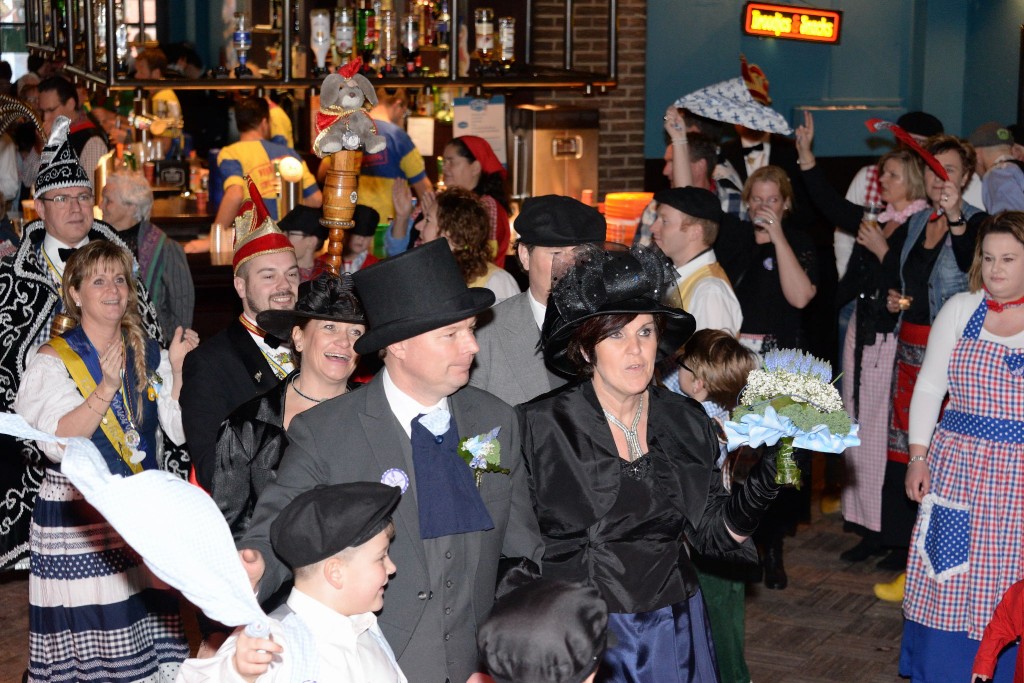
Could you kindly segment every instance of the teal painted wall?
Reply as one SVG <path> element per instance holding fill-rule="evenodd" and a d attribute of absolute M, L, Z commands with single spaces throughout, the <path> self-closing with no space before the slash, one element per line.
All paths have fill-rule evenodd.
<path fill-rule="evenodd" d="M 738 0 L 649 0 L 645 134 L 645 157 L 659 158 L 665 148 L 661 121 L 665 108 L 680 96 L 710 84 L 739 76 L 739 53 L 762 67 L 770 79 L 773 107 L 795 124 L 803 107 L 814 109 L 817 132 L 816 151 L 823 156 L 850 156 L 875 154 L 878 138 L 872 138 L 861 122 L 874 115 L 893 119 L 905 110 L 924 109 L 941 118 L 949 132 L 967 134 L 982 122 L 993 119 L 1009 123 L 1016 118 L 1019 28 L 1024 15 L 1024 0 L 819 0 L 810 5 L 844 11 L 841 45 L 829 46 L 744 36 L 741 31 L 742 2 Z M 868 107 L 867 111 L 848 109 L 859 104 Z"/>

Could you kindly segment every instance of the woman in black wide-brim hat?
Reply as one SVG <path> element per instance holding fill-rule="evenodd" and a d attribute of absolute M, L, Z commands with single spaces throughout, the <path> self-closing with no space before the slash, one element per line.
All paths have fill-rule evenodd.
<path fill-rule="evenodd" d="M 236 541 L 246 533 L 257 498 L 267 483 L 273 479 L 288 442 L 286 430 L 296 415 L 326 400 L 341 395 L 354 388 L 349 380 L 360 358 L 353 347 L 366 331 L 363 309 L 353 290 L 351 275 L 345 273 L 340 277 L 327 273 L 300 285 L 296 309 L 263 311 L 256 319 L 260 327 L 279 339 L 290 339 L 297 368 L 276 387 L 235 409 L 221 425 L 217 440 L 215 469 L 210 493 L 223 513 Z"/>
<path fill-rule="evenodd" d="M 643 248 L 613 252 L 587 247 L 553 286 L 541 335 L 546 358 L 553 368 L 577 375 L 576 383 L 519 407 L 525 460 L 531 476 L 533 500 L 545 546 L 544 577 L 589 583 L 600 590 L 610 609 L 609 625 L 619 643 L 606 654 L 597 681 L 718 681 L 714 649 L 698 581 L 684 545 L 688 541 L 702 556 L 756 563 L 756 551 L 747 539 L 776 493 L 774 458 L 765 458 L 752 472 L 745 485 L 727 494 L 715 462 L 719 453 L 718 441 L 701 404 L 655 385 L 652 380 L 659 348 L 676 349 L 695 329 L 693 316 L 661 303 L 666 280 L 662 257 Z"/>

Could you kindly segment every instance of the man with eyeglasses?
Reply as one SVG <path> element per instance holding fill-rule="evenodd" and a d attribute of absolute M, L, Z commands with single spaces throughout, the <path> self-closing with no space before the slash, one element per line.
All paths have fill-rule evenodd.
<path fill-rule="evenodd" d="M 10 412 L 27 362 L 39 346 L 50 339 L 53 321 L 62 308 L 61 289 L 65 264 L 73 251 L 94 239 L 106 239 L 128 249 L 124 243 L 108 225 L 93 218 L 94 189 L 67 137 L 71 122 L 67 117 L 57 117 L 51 124 L 51 135 L 41 154 L 39 170 L 35 183 L 35 210 L 40 218 L 25 225 L 18 250 L 0 260 L 0 363 L 0 411 Z M 4 465 L 0 470 L 0 498 L 9 502 L 0 513 L 0 528 L 10 529 L 0 536 L 0 569 L 28 567 L 28 525 L 35 496 L 42 479 L 42 456 L 31 442 L 20 442 L 3 436 L 0 442 Z M 136 295 L 145 333 L 158 341 L 164 340 L 155 309 L 144 286 L 136 279 Z"/>
<path fill-rule="evenodd" d="M 49 136 L 58 117 L 67 117 L 71 122 L 68 140 L 88 178 L 91 185 L 95 177 L 95 171 L 100 159 L 108 150 L 104 134 L 82 110 L 78 92 L 73 84 L 61 76 L 53 76 L 42 81 L 38 86 L 39 98 L 39 107 L 43 120 L 44 133 Z"/>

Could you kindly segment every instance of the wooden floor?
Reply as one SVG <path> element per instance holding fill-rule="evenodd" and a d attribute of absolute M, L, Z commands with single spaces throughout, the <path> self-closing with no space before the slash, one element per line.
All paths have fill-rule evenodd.
<path fill-rule="evenodd" d="M 839 561 L 838 554 L 855 543 L 855 537 L 843 533 L 840 515 L 820 516 L 816 504 L 811 525 L 801 527 L 795 538 L 786 538 L 785 560 L 789 579 L 788 589 L 772 592 L 759 585 L 748 588 L 747 613 L 747 658 L 754 683 L 818 683 L 823 681 L 867 683 L 894 683 L 901 680 L 896 673 L 902 622 L 899 605 L 877 601 L 872 592 L 874 582 L 891 580 L 895 574 L 876 571 L 871 561 L 854 565 Z M 17 683 L 27 663 L 27 578 L 23 575 L 0 577 L 0 683 Z"/>

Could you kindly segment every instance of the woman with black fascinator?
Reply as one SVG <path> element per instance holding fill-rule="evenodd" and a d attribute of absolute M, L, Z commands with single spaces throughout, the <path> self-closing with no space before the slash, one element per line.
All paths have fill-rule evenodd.
<path fill-rule="evenodd" d="M 714 429 L 700 403 L 652 383 L 657 357 L 678 348 L 694 332 L 695 319 L 683 310 L 662 305 L 666 285 L 672 283 L 661 257 L 643 247 L 614 252 L 590 247 L 577 249 L 575 262 L 553 284 L 542 332 L 545 359 L 551 368 L 577 377 L 574 383 L 517 408 L 533 500 L 545 546 L 542 574 L 547 578 L 595 585 L 609 606 L 609 629 L 618 643 L 607 651 L 596 678 L 597 682 L 655 681 L 659 683 L 719 680 L 712 638 L 698 580 L 686 548 L 687 542 L 703 556 L 755 564 L 757 553 L 748 539 L 780 488 L 775 482 L 775 457 L 766 457 L 750 472 L 745 486 L 726 492 L 716 462 L 720 451 Z"/>
<path fill-rule="evenodd" d="M 353 290 L 351 275 L 345 274 L 340 277 L 327 273 L 300 285 L 298 302 L 294 310 L 268 310 L 258 315 L 257 323 L 270 334 L 282 339 L 290 339 L 297 359 L 296 370 L 274 388 L 239 407 L 222 423 L 217 440 L 215 469 L 210 493 L 223 513 L 236 540 L 245 535 L 257 498 L 267 483 L 273 479 L 288 442 L 286 430 L 295 416 L 318 404 L 341 395 L 355 387 L 349 381 L 360 358 L 354 349 L 354 342 L 366 332 L 365 317 Z"/>

